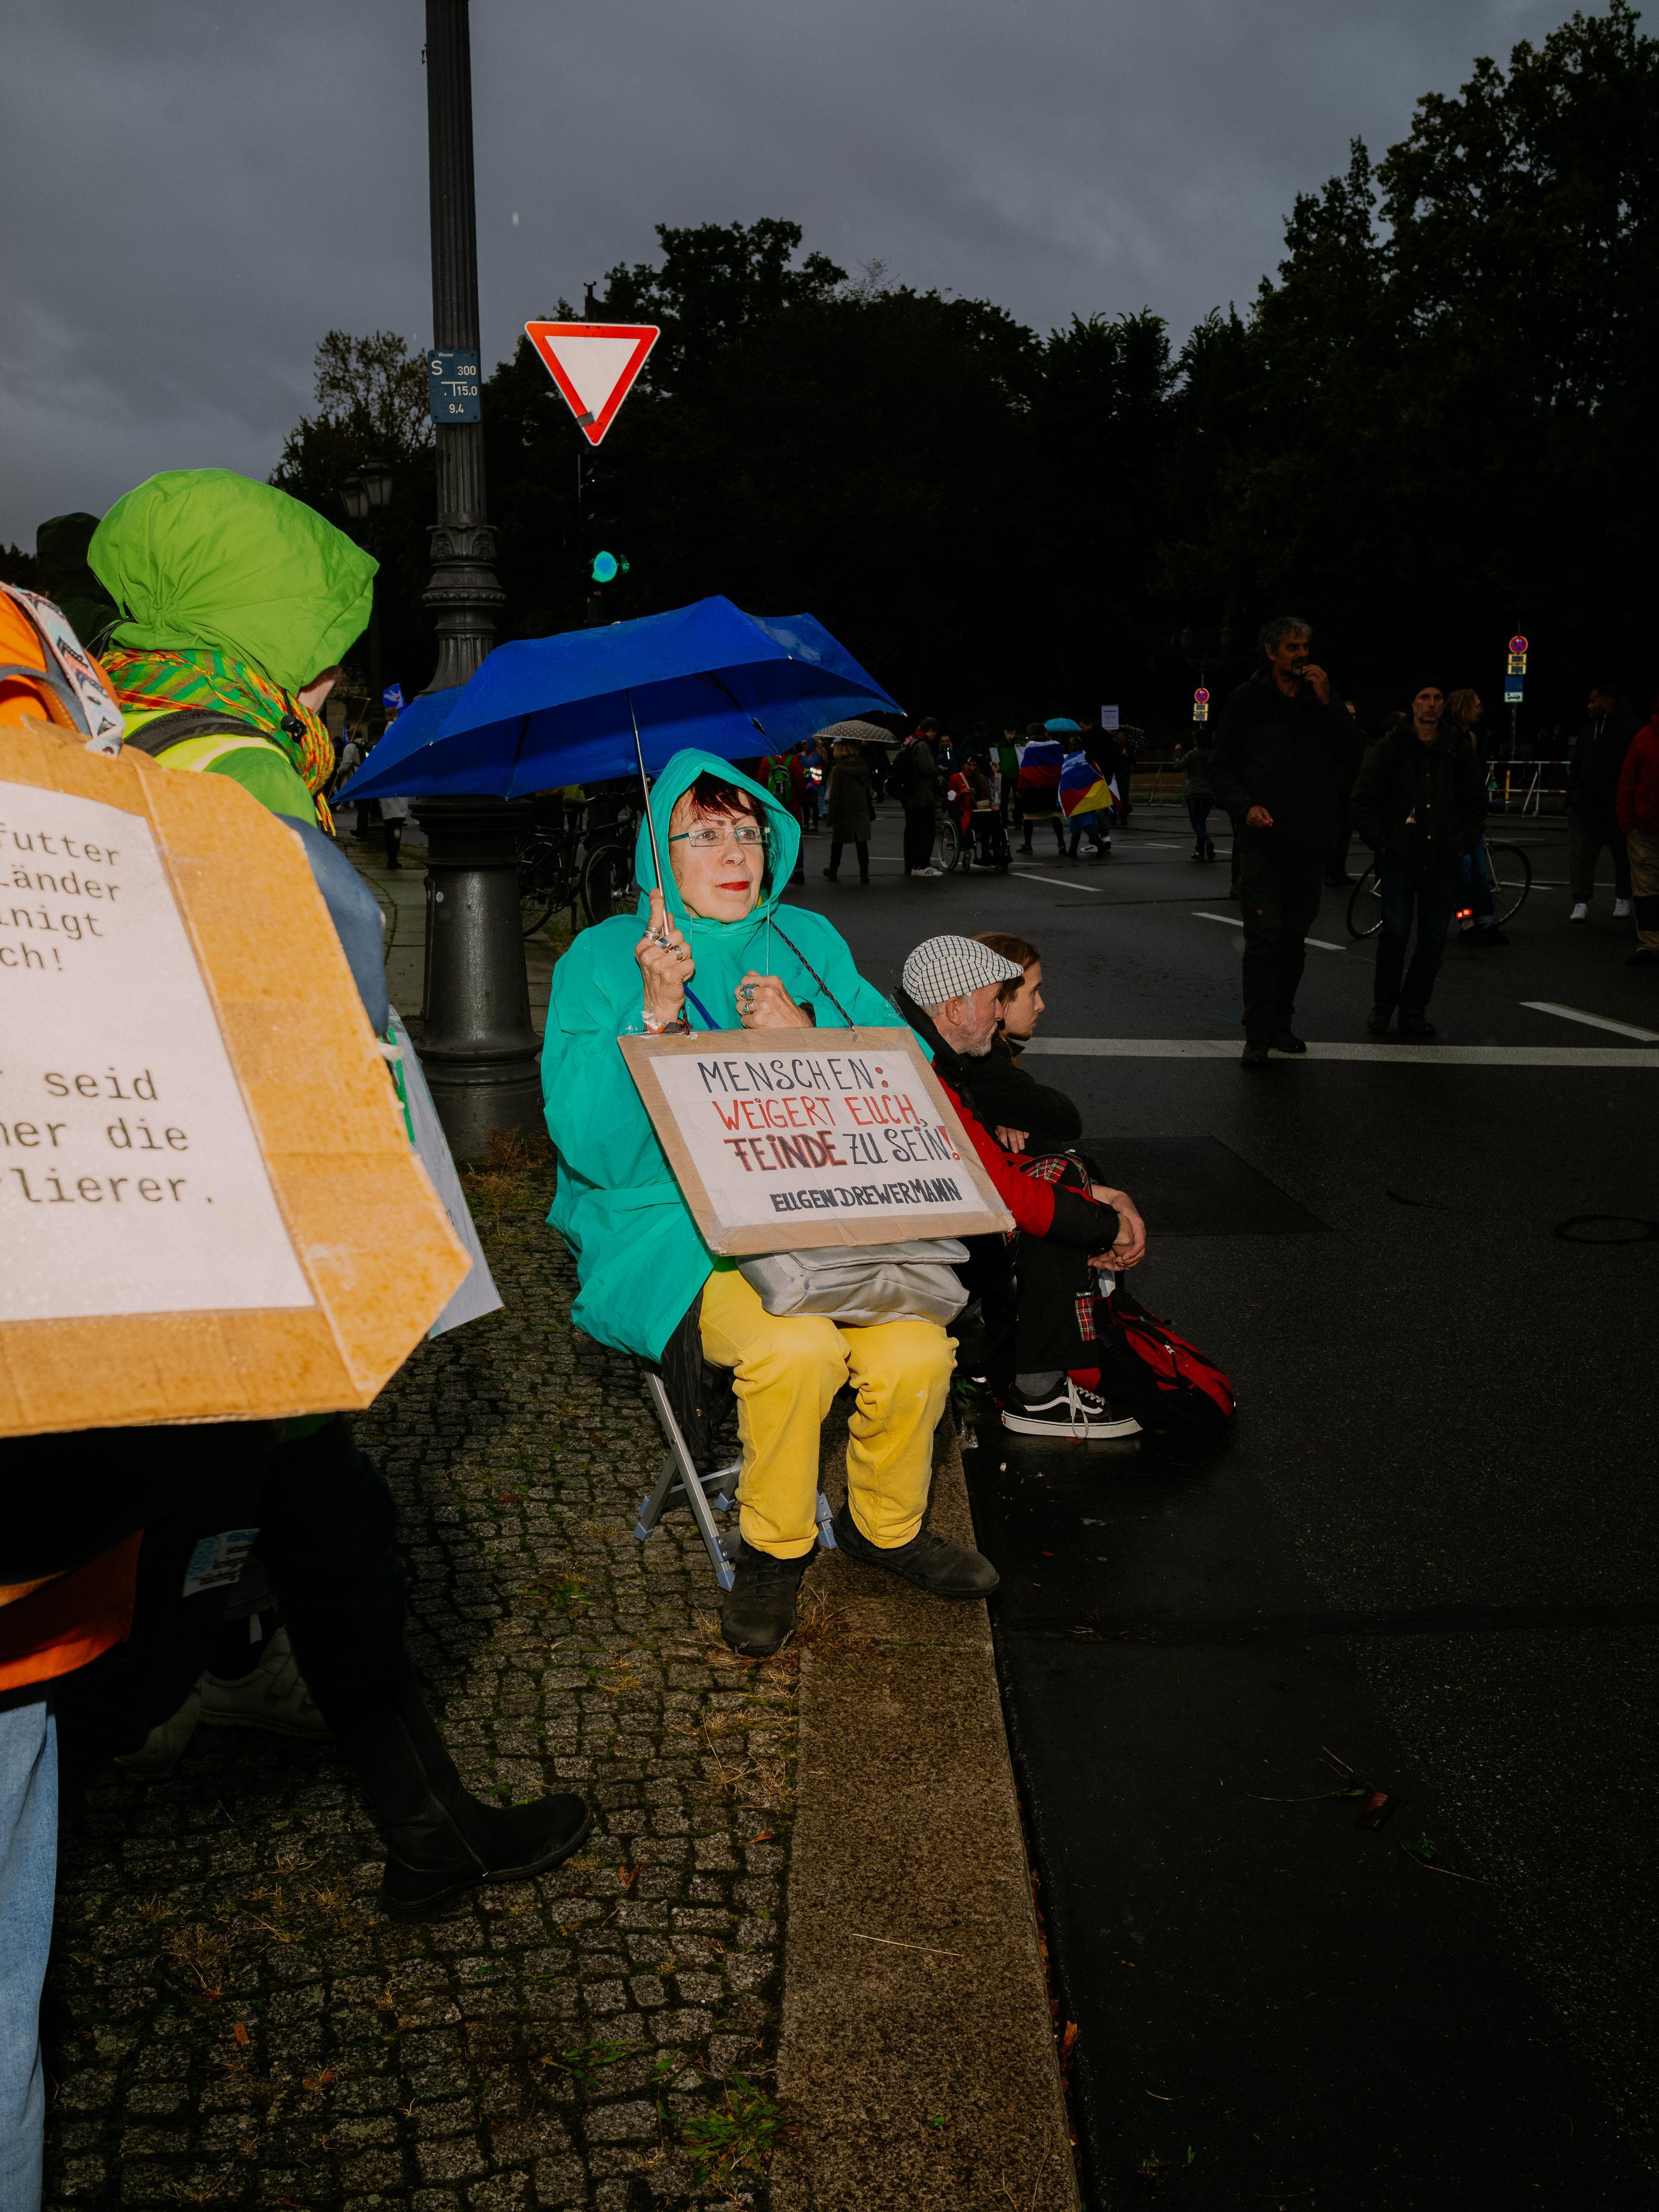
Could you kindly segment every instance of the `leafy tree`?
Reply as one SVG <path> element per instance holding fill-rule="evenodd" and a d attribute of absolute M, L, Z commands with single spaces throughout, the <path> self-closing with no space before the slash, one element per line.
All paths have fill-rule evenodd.
<path fill-rule="evenodd" d="M 1152 313 L 1079 315 L 1042 339 L 994 305 L 890 284 L 878 268 L 854 281 L 785 221 L 659 228 L 657 260 L 613 268 L 599 313 L 661 323 L 664 337 L 601 453 L 617 481 L 627 575 L 604 591 L 606 620 L 723 592 L 758 612 L 817 612 L 913 711 L 994 721 L 1119 701 L 1133 720 L 1179 727 L 1191 678 L 1175 641 L 1185 626 L 1237 641 L 1209 672 L 1218 689 L 1254 666 L 1256 625 L 1289 605 L 1319 624 L 1322 653 L 1371 720 L 1420 672 L 1495 686 L 1504 637 L 1518 624 L 1534 637 L 1533 718 L 1569 712 L 1593 673 L 1651 696 L 1656 555 L 1640 489 L 1654 479 L 1659 437 L 1650 392 L 1659 313 L 1659 42 L 1643 36 L 1629 0 L 1616 0 L 1419 102 L 1409 136 L 1377 161 L 1356 141 L 1345 171 L 1294 202 L 1279 265 L 1247 309 L 1206 316 L 1177 349 Z M 319 352 L 318 406 L 290 437 L 276 478 L 337 517 L 338 478 L 375 448 L 400 465 L 386 595 L 417 672 L 432 655 L 418 617 L 431 485 L 421 364 L 396 337 L 330 335 Z M 509 635 L 539 635 L 586 617 L 575 499 L 580 434 L 525 341 L 486 385 L 484 433 Z"/>
<path fill-rule="evenodd" d="M 375 584 L 381 619 L 384 680 L 400 681 L 410 696 L 428 681 L 435 654 L 419 602 L 428 569 L 427 532 L 435 517 L 425 356 L 398 334 L 378 331 L 364 337 L 331 330 L 317 348 L 314 364 L 315 413 L 303 416 L 288 437 L 270 482 L 307 502 L 363 544 L 382 564 Z M 342 483 L 373 459 L 394 470 L 392 499 L 387 509 L 359 523 L 347 518 L 341 496 Z M 367 683 L 367 649 L 360 645 L 354 656 L 355 673 Z"/>

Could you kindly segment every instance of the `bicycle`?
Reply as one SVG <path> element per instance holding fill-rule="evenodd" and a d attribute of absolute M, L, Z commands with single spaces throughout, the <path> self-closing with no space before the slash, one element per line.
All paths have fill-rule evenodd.
<path fill-rule="evenodd" d="M 570 910 L 573 930 L 582 879 L 580 830 L 574 826 L 562 830 L 539 827 L 532 831 L 520 854 L 518 867 L 521 935 L 527 939 L 538 933 L 557 910 Z"/>
<path fill-rule="evenodd" d="M 1492 883 L 1494 925 L 1501 927 L 1517 913 L 1528 897 L 1532 882 L 1531 865 L 1524 851 L 1515 845 L 1486 842 L 1485 850 Z M 1347 906 L 1346 924 L 1349 934 L 1356 939 L 1367 939 L 1379 933 L 1382 921 L 1381 878 L 1374 860 L 1357 883 Z"/>

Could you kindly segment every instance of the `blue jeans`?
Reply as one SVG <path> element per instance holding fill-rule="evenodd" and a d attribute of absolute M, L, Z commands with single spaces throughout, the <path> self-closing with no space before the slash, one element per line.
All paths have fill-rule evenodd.
<path fill-rule="evenodd" d="M 40 2003 L 52 1933 L 55 1894 L 58 1808 L 56 1732 L 49 1706 L 42 1691 L 32 1689 L 0 1697 L 0 2204 L 8 2212 L 34 2212 L 40 2203 L 44 2094 L 39 2033 Z"/>
<path fill-rule="evenodd" d="M 1385 860 L 1379 863 L 1382 918 L 1376 958 L 1374 1003 L 1379 1010 L 1425 1012 L 1444 951 L 1448 929 L 1458 901 L 1460 863 L 1454 860 L 1426 882 Z M 1418 939 L 1408 970 L 1406 967 L 1407 950 L 1415 908 Z"/>
<path fill-rule="evenodd" d="M 1188 793 L 1186 803 L 1197 847 L 1200 851 L 1209 842 L 1206 826 L 1208 816 L 1214 803 L 1210 795 L 1200 796 Z"/>

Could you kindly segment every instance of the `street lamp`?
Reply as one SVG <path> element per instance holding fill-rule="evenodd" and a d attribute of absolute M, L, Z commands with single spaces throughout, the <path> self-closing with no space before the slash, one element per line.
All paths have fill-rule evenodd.
<path fill-rule="evenodd" d="M 420 1049 L 424 1073 L 454 1154 L 464 1163 L 484 1158 L 495 1131 L 529 1133 L 543 1127 L 537 1041 L 531 1022 L 517 881 L 518 852 L 534 812 L 528 802 L 460 796 L 420 799 L 414 811 L 428 837 L 427 980 Z M 425 0 L 434 350 L 465 350 L 476 362 L 479 337 L 468 0 Z M 495 537 L 488 522 L 482 422 L 436 422 L 437 520 L 431 532 L 432 575 L 422 601 L 434 615 L 440 653 L 428 692 L 456 688 L 470 680 L 495 642 L 496 611 L 506 599 L 494 571 Z"/>

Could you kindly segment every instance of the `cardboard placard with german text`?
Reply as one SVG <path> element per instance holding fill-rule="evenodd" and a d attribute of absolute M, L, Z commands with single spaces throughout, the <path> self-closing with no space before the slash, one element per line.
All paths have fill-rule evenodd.
<path fill-rule="evenodd" d="M 726 1255 L 1006 1231 L 1013 1224 L 915 1036 L 906 1028 L 823 1030 L 808 1029 L 623 1036 L 619 1045 L 681 1188 L 709 1249 Z"/>
<path fill-rule="evenodd" d="M 141 754 L 94 755 L 73 734 L 32 721 L 0 731 L 0 1436 L 157 1421 L 275 1417 L 365 1406 L 412 1350 L 466 1271 L 467 1262 L 410 1144 L 387 1070 L 298 838 L 229 780 L 160 769 Z"/>

